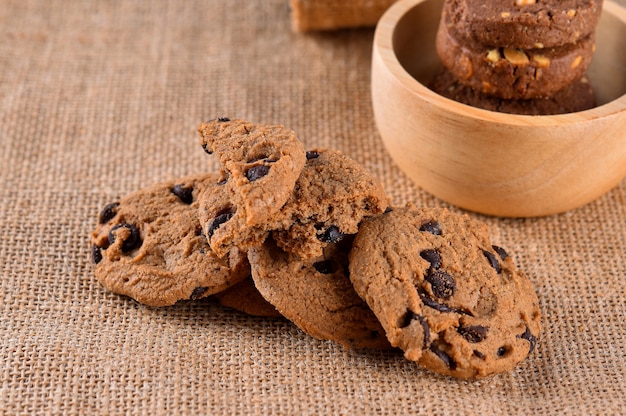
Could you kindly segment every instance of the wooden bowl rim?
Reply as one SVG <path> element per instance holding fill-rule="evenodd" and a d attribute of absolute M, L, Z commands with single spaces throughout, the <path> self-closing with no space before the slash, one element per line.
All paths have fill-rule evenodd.
<path fill-rule="evenodd" d="M 466 105 L 444 97 L 431 90 L 409 74 L 400 62 L 393 47 L 393 38 L 396 27 L 405 15 L 420 4 L 431 0 L 400 0 L 395 3 L 383 14 L 376 27 L 373 44 L 373 54 L 378 56 L 390 74 L 409 92 L 454 117 L 462 117 L 515 126 L 551 126 L 576 123 L 582 123 L 615 116 L 621 113 L 626 113 L 626 93 L 611 101 L 591 109 L 579 112 L 555 115 L 542 116 L 520 115 L 496 112 Z M 618 18 L 626 26 L 626 10 L 618 4 L 610 0 L 604 0 L 603 13 L 608 13 Z"/>

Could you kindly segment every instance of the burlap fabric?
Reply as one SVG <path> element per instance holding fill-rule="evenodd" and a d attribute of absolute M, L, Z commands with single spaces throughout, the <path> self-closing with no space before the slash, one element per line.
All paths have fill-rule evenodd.
<path fill-rule="evenodd" d="M 537 287 L 545 330 L 535 352 L 513 372 L 478 381 L 460 381 L 423 371 L 396 352 L 348 351 L 334 343 L 308 337 L 286 320 L 254 318 L 223 308 L 214 301 L 184 302 L 170 308 L 148 308 L 104 290 L 93 278 L 88 237 L 101 207 L 123 195 L 154 182 L 217 168 L 215 161 L 201 150 L 196 133 L 197 123 L 220 115 L 291 126 L 307 146 L 327 146 L 345 152 L 377 175 L 397 204 L 412 202 L 420 206 L 448 206 L 410 183 L 385 152 L 373 122 L 369 86 L 372 29 L 301 35 L 293 34 L 284 0 L 137 1 L 1 0 L 0 5 L 0 384 L 0 415 L 61 414 L 89 415 L 242 414 L 503 414 L 621 414 L 626 406 L 626 289 L 626 182 L 591 204 L 565 214 L 533 219 L 502 219 L 470 214 L 490 224 L 494 241 L 509 250 Z"/>

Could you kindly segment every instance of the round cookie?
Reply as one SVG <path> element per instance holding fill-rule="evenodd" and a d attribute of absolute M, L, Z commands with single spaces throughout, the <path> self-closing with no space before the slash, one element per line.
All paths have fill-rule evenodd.
<path fill-rule="evenodd" d="M 577 42 L 591 34 L 595 29 L 602 10 L 602 0 L 492 0 L 488 2 L 481 0 L 445 0 L 444 11 L 451 16 L 451 21 L 459 31 L 485 45 L 526 49 L 548 48 Z"/>
<path fill-rule="evenodd" d="M 198 194 L 208 187 L 215 186 L 218 176 L 214 174 L 203 174 L 161 183 L 136 191 L 105 207 L 100 213 L 97 228 L 91 233 L 92 259 L 95 264 L 95 276 L 102 285 L 112 292 L 128 296 L 143 304 L 151 306 L 168 306 L 185 299 L 198 299 L 223 290 L 250 275 L 246 255 L 235 249 L 223 258 L 219 258 L 210 248 L 202 231 L 198 217 Z"/>
<path fill-rule="evenodd" d="M 443 64 L 461 83 L 485 94 L 505 99 L 530 99 L 550 96 L 583 76 L 591 61 L 595 48 L 594 35 L 592 34 L 573 43 L 552 48 L 532 49 L 520 49 L 498 46 L 485 46 L 460 33 L 443 12 L 436 37 L 436 50 Z"/>
<path fill-rule="evenodd" d="M 225 290 L 214 295 L 221 305 L 227 307 L 255 316 L 266 317 L 281 317 L 282 315 L 277 311 L 275 307 L 265 300 L 256 288 L 251 276 L 234 285 Z"/>
<path fill-rule="evenodd" d="M 273 228 L 272 234 L 278 245 L 284 250 L 304 258 L 320 257 L 325 246 L 341 239 L 346 235 L 355 234 L 358 230 L 358 225 L 364 218 L 382 213 L 388 205 L 388 199 L 380 182 L 360 165 L 340 152 L 326 149 L 315 149 L 307 152 L 307 161 L 297 181 L 292 195 L 285 205 Z"/>
<path fill-rule="evenodd" d="M 586 110 L 592 108 L 596 105 L 595 95 L 589 79 L 585 76 L 567 86 L 550 97 L 525 100 L 508 100 L 486 95 L 460 83 L 449 71 L 444 70 L 434 78 L 429 86 L 432 90 L 445 97 L 467 105 L 491 111 L 522 115 L 550 115 L 570 113 Z"/>
<path fill-rule="evenodd" d="M 394 209 L 383 215 L 364 221 L 355 239 L 350 256 L 350 277 L 356 291 L 369 305 L 381 323 L 391 344 L 401 348 L 407 358 L 428 369 L 459 378 L 478 378 L 512 369 L 534 349 L 541 327 L 537 297 L 528 278 L 514 266 L 512 259 L 504 250 L 491 244 L 486 225 L 473 220 L 466 215 L 456 215 L 444 209 L 417 209 L 409 207 Z"/>
<path fill-rule="evenodd" d="M 346 348 L 369 348 L 384 349 L 390 347 L 382 328 L 374 315 L 362 299 L 354 292 L 348 276 L 348 256 L 352 238 L 347 237 L 340 242 L 330 244 L 325 247 L 321 256 L 304 260 L 296 255 L 284 252 L 269 237 L 262 246 L 251 249 L 248 254 L 252 269 L 252 276 L 256 287 L 265 299 L 274 305 L 279 312 L 294 323 L 306 333 L 317 338 L 336 341 Z"/>
<path fill-rule="evenodd" d="M 290 196 L 296 181 L 306 160 L 304 147 L 293 132 L 280 125 L 253 124 L 242 120 L 231 120 L 227 118 L 220 118 L 200 125 L 198 129 L 203 147 L 207 153 L 213 153 L 217 156 L 224 171 L 224 178 L 230 185 L 233 191 L 233 207 L 242 212 L 247 224 L 252 226 L 269 222 L 282 207 Z"/>

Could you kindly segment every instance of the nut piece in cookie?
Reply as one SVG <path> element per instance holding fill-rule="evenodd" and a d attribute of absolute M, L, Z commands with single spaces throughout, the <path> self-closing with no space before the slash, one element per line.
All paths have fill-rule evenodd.
<path fill-rule="evenodd" d="M 235 249 L 221 259 L 210 249 L 198 219 L 198 195 L 207 187 L 215 186 L 218 176 L 213 173 L 186 177 L 173 181 L 156 184 L 129 194 L 119 201 L 106 205 L 99 214 L 97 227 L 91 234 L 92 260 L 95 265 L 95 276 L 102 285 L 112 292 L 128 296 L 143 304 L 151 306 L 167 306 L 186 299 L 198 299 L 223 290 L 250 275 L 246 255 Z"/>
<path fill-rule="evenodd" d="M 316 149 L 307 152 L 307 161 L 297 181 L 291 197 L 284 206 L 273 227 L 273 236 L 279 247 L 286 251 L 304 258 L 310 258 L 322 255 L 324 247 L 358 231 L 358 225 L 365 218 L 382 213 L 388 205 L 388 197 L 379 181 L 356 162 L 339 152 L 326 149 Z"/>
<path fill-rule="evenodd" d="M 384 349 L 390 347 L 383 330 L 373 313 L 353 289 L 348 276 L 348 256 L 352 238 L 347 237 L 340 242 L 327 245 L 320 256 L 304 260 L 296 255 L 283 252 L 270 237 L 262 246 L 253 248 L 248 253 L 252 268 L 252 277 L 257 288 L 264 298 L 275 306 L 278 311 L 306 333 L 317 338 L 336 341 L 346 348 L 369 348 Z"/>
<path fill-rule="evenodd" d="M 394 209 L 383 215 L 364 221 L 355 239 L 350 256 L 350 278 L 357 293 L 366 301 L 381 323 L 391 344 L 401 348 L 407 358 L 430 370 L 460 378 L 478 378 L 510 370 L 523 360 L 534 349 L 541 326 L 537 296 L 528 278 L 516 268 L 507 252 L 501 248 L 491 244 L 486 226 L 465 215 L 458 215 L 443 209 L 417 209 L 409 207 Z"/>
<path fill-rule="evenodd" d="M 249 226 L 268 223 L 282 207 L 290 196 L 296 181 L 306 160 L 304 147 L 297 138 L 294 132 L 280 125 L 256 124 L 241 120 L 231 120 L 224 117 L 200 125 L 198 129 L 201 137 L 201 143 L 206 152 L 217 156 L 222 167 L 224 179 L 232 190 L 232 204 Z"/>

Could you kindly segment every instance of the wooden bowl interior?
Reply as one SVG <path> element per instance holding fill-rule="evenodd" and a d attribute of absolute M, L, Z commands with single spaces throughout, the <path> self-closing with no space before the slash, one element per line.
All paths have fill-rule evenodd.
<path fill-rule="evenodd" d="M 407 12 L 399 21 L 393 32 L 393 49 L 400 65 L 415 79 L 422 84 L 427 86 L 435 75 L 443 67 L 435 50 L 435 38 L 443 5 L 443 0 L 429 0 L 418 4 Z M 605 1 L 603 11 L 596 32 L 596 52 L 587 73 L 595 90 L 598 106 L 610 102 L 626 94 L 626 11 L 614 2 Z"/>
<path fill-rule="evenodd" d="M 626 93 L 626 10 L 614 2 L 605 2 L 604 10 L 596 30 L 596 52 L 587 73 L 594 88 L 599 106 L 614 100 Z"/>
<path fill-rule="evenodd" d="M 383 143 L 398 166 L 423 189 L 446 201 L 463 208 L 491 215 L 522 217 L 547 215 L 566 211 L 588 203 L 612 189 L 626 176 L 626 40 L 626 9 L 609 0 L 604 2 L 604 8 L 596 33 L 597 47 L 588 74 L 596 93 L 598 106 L 586 111 L 548 116 L 525 116 L 488 111 L 454 102 L 429 90 L 427 86 L 442 67 L 434 45 L 444 0 L 398 0 L 380 20 L 375 34 L 372 64 L 372 94 L 374 114 Z"/>

